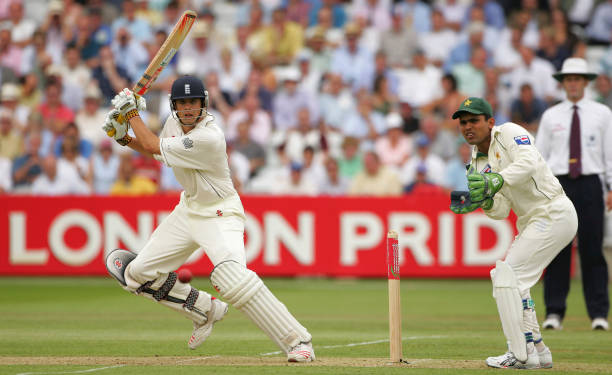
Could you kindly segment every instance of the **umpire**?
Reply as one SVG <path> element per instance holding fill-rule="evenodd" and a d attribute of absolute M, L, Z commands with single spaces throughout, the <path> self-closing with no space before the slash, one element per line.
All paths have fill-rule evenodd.
<path fill-rule="evenodd" d="M 561 71 L 553 75 L 561 84 L 566 94 L 567 99 L 545 111 L 540 122 L 535 144 L 561 183 L 566 193 L 574 204 L 578 215 L 578 245 L 584 294 L 588 313 L 592 323 L 592 329 L 609 330 L 607 318 L 609 310 L 608 269 L 602 250 L 604 226 L 604 190 L 606 193 L 606 204 L 609 211 L 612 207 L 612 111 L 606 106 L 584 97 L 585 90 L 590 80 L 596 79 L 596 74 L 588 72 L 586 60 L 580 58 L 569 58 L 564 61 Z M 544 295 L 547 313 L 547 317 L 543 324 L 544 329 L 560 329 L 566 310 L 566 299 L 570 288 L 569 279 L 572 244 L 570 242 L 549 265 L 544 276 Z"/>

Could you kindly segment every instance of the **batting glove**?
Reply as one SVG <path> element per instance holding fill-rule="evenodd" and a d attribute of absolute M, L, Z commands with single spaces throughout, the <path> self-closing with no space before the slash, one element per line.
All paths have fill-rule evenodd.
<path fill-rule="evenodd" d="M 131 141 L 131 137 L 127 133 L 128 129 L 127 122 L 119 122 L 120 113 L 118 110 L 114 109 L 107 114 L 102 130 L 110 137 L 116 140 L 120 145 L 125 146 Z"/>
<path fill-rule="evenodd" d="M 112 99 L 111 104 L 119 111 L 121 115 L 119 120 L 125 119 L 126 123 L 131 118 L 139 115 L 138 110 L 146 110 L 146 101 L 143 97 L 135 95 L 133 92 L 126 88 L 125 88 Z"/>
<path fill-rule="evenodd" d="M 503 177 L 497 173 L 481 173 L 477 174 L 467 174 L 469 192 L 473 201 L 477 202 L 481 202 L 489 198 L 491 198 L 500 190 L 503 185 L 504 181 Z"/>

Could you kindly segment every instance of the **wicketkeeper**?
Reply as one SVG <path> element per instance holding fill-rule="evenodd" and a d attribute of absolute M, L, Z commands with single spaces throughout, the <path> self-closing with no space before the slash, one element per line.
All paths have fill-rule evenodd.
<path fill-rule="evenodd" d="M 160 223 L 142 250 L 137 254 L 124 250 L 115 250 L 107 256 L 106 263 L 108 270 L 128 291 L 154 300 L 184 315 L 194 322 L 194 330 L 187 344 L 192 350 L 201 345 L 211 333 L 214 324 L 224 318 L 228 308 L 227 304 L 205 292 L 179 281 L 175 272 L 195 250 L 202 247 L 214 266 L 210 279 L 213 286 L 226 301 L 242 311 L 286 353 L 289 362 L 309 362 L 315 359 L 310 334 L 269 290 L 257 275 L 246 267 L 244 240 L 245 213 L 230 176 L 224 134 L 207 112 L 208 94 L 200 80 L 190 76 L 183 76 L 173 83 L 170 96 L 172 116 L 168 118 L 159 137 L 148 129 L 138 114 L 145 105 L 144 98 L 136 96 L 126 88 L 111 101 L 115 108 L 108 113 L 103 129 L 108 135 L 114 133 L 113 138 L 122 145 L 154 158 L 171 167 L 177 179 L 184 188 L 178 204 L 169 216 Z M 135 137 L 128 135 L 128 125 L 132 127 Z M 122 116 L 126 121 L 118 122 Z"/>
<path fill-rule="evenodd" d="M 552 355 L 548 347 L 544 344 L 536 317 L 535 308 L 529 289 L 540 279 L 544 269 L 575 236 L 577 229 L 577 216 L 574 206 L 565 194 L 559 182 L 533 144 L 533 139 L 523 127 L 509 122 L 496 127 L 490 104 L 481 98 L 471 97 L 464 101 L 453 115 L 453 119 L 459 118 L 459 129 L 467 142 L 474 146 L 467 176 L 469 191 L 451 193 L 451 210 L 461 215 L 482 208 L 486 215 L 494 219 L 505 219 L 512 209 L 518 217 L 517 224 L 518 234 L 510 247 L 504 260 L 498 260 L 491 274 L 493 285 L 493 295 L 496 301 L 503 329 L 508 345 L 508 352 L 500 356 L 487 358 L 486 362 L 489 367 L 528 369 L 552 367 Z"/>

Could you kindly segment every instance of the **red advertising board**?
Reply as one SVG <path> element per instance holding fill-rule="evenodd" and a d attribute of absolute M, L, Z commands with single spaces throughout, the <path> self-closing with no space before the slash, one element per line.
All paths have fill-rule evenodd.
<path fill-rule="evenodd" d="M 495 221 L 487 218 L 480 210 L 467 215 L 455 215 L 448 209 L 449 199 L 446 194 L 436 192 L 407 195 L 399 198 L 263 197 L 242 197 L 247 216 L 245 227 L 247 264 L 250 268 L 264 276 L 295 276 L 300 275 L 386 277 L 386 246 L 387 230 L 395 230 L 399 236 L 399 258 L 402 277 L 487 277 L 496 260 L 503 257 L 515 234 L 514 219 Z M 126 198 L 104 197 L 0 197 L 0 275 L 100 275 L 106 273 L 103 260 L 106 253 L 115 248 L 124 248 L 137 252 L 145 243 L 156 226 L 178 204 L 178 196 L 161 196 Z M 207 275 L 213 267 L 200 249 L 190 259 L 188 266 L 196 275 Z"/>

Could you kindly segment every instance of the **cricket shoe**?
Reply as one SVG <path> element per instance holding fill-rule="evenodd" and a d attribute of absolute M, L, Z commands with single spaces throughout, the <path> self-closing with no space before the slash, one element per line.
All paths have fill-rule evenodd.
<path fill-rule="evenodd" d="M 508 352 L 500 356 L 494 357 L 489 357 L 486 359 L 486 363 L 489 367 L 507 369 L 536 369 L 540 368 L 540 361 L 537 353 L 534 349 L 532 353 L 528 353 L 528 357 L 526 362 L 522 362 L 517 359 L 512 352 Z"/>
<path fill-rule="evenodd" d="M 545 349 L 541 351 L 538 351 L 538 355 L 540 366 L 540 368 L 552 368 L 553 366 L 552 354 L 549 348 L 545 346 Z"/>
<path fill-rule="evenodd" d="M 592 324 L 592 329 L 595 330 L 602 330 L 606 331 L 609 330 L 609 325 L 608 321 L 604 318 L 598 317 L 600 318 L 597 318 L 593 319 Z"/>
<path fill-rule="evenodd" d="M 215 298 L 211 302 L 211 307 L 207 314 L 207 321 L 201 325 L 194 322 L 194 330 L 188 342 L 189 349 L 195 349 L 201 345 L 210 335 L 215 323 L 223 319 L 228 310 L 228 304 Z"/>
<path fill-rule="evenodd" d="M 545 329 L 557 330 L 561 330 L 562 329 L 561 318 L 558 314 L 549 314 L 541 326 Z"/>
<path fill-rule="evenodd" d="M 288 353 L 287 357 L 289 362 L 311 362 L 315 360 L 315 355 L 313 347 L 311 342 L 302 342 L 297 345 L 291 349 Z"/>

